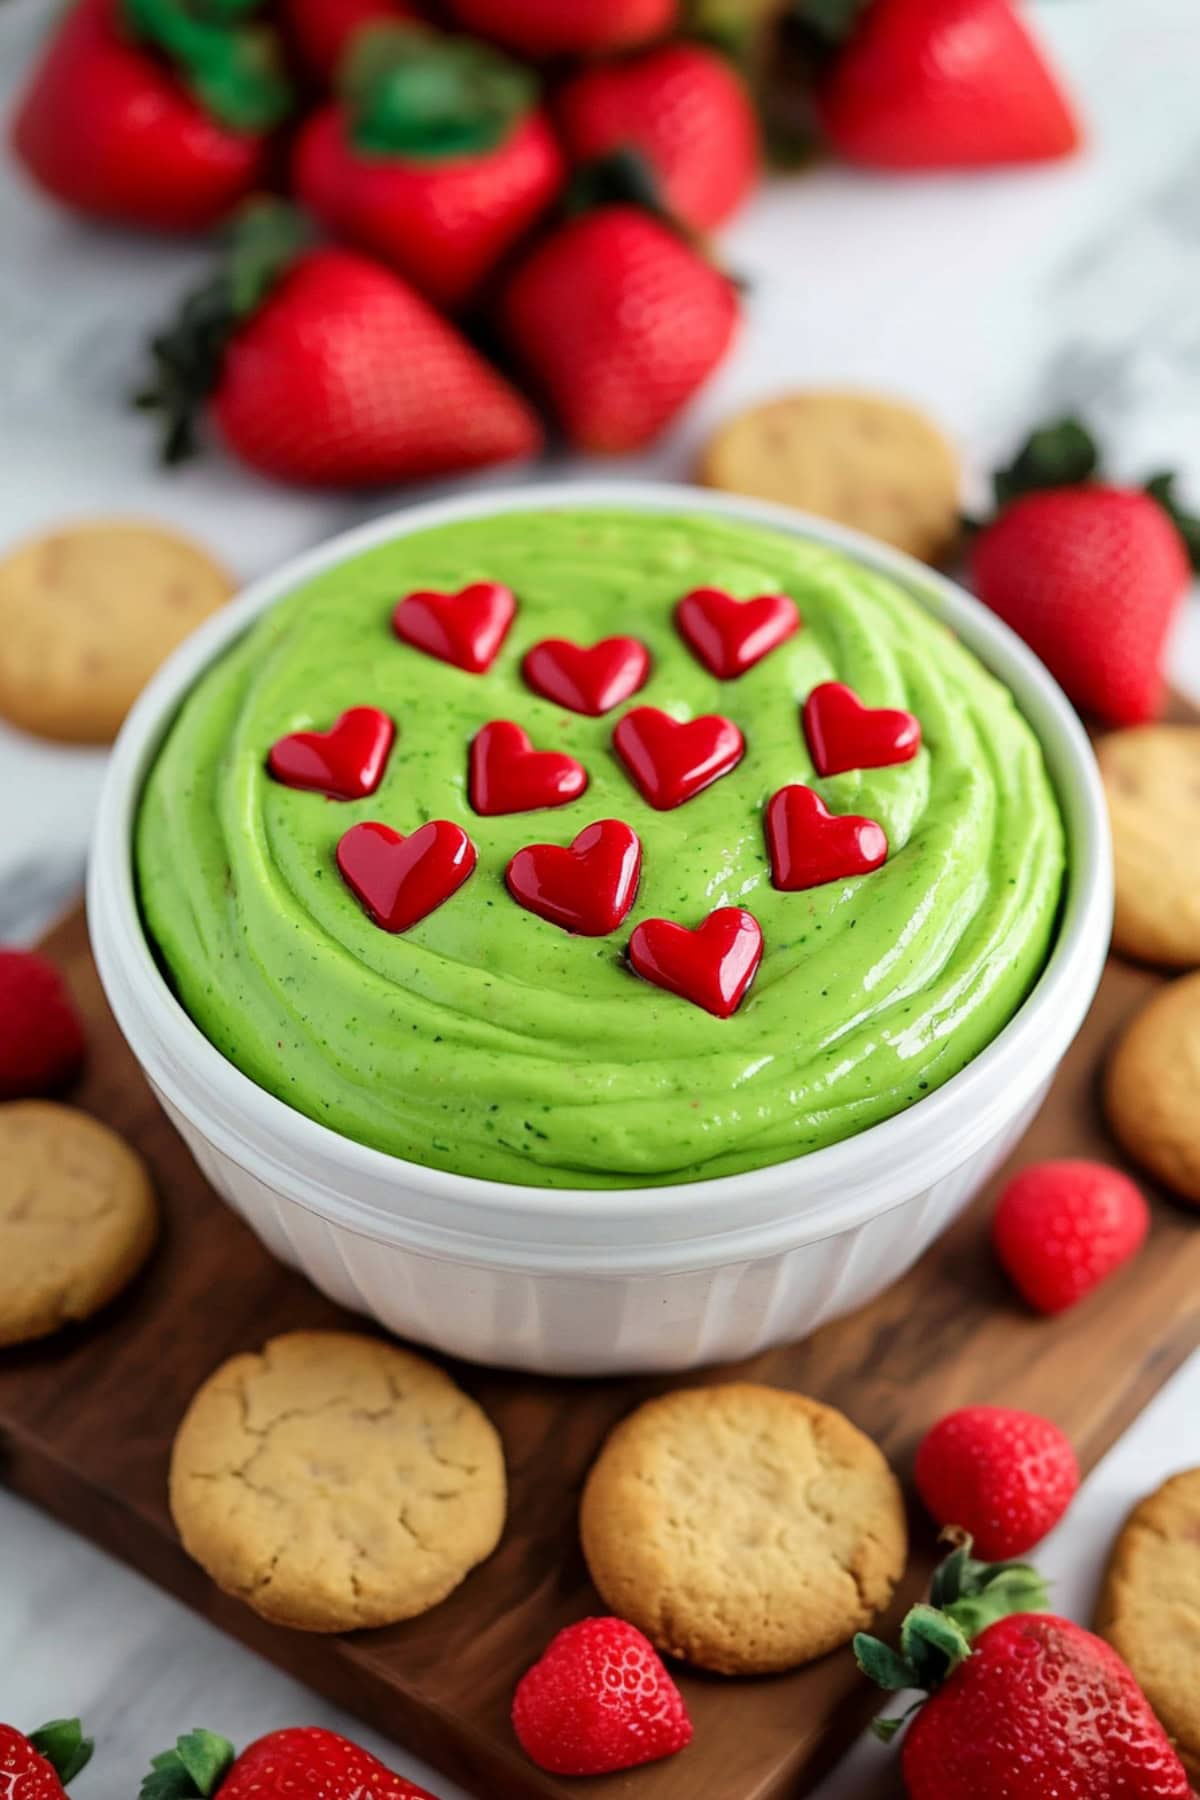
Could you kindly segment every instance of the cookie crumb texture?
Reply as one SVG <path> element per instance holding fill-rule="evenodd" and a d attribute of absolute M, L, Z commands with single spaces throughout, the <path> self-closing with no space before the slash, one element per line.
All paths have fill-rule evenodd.
<path fill-rule="evenodd" d="M 1122 954 L 1166 967 L 1190 968 L 1200 964 L 1200 728 L 1163 725 L 1136 728 L 1107 735 L 1097 746 L 1097 757 L 1103 780 L 1113 833 L 1115 888 L 1114 948 Z"/>
<path fill-rule="evenodd" d="M 1158 991 L 1134 1017 L 1112 1053 L 1105 1077 L 1105 1106 L 1111 1130 L 1128 1154 L 1151 1174 L 1183 1198 L 1200 1206 L 1200 1114 L 1197 1109 L 1197 1095 L 1200 1091 L 1200 976 L 1200 972 L 1173 981 Z"/>
<path fill-rule="evenodd" d="M 49 1102 L 23 1101 L 0 1105 L 0 1347 L 41 1338 L 70 1323 L 87 1319 L 118 1295 L 143 1265 L 157 1237 L 157 1208 L 148 1173 L 140 1157 L 115 1133 L 83 1112 Z"/>
<path fill-rule="evenodd" d="M 640 1628 L 660 1650 L 715 1672 L 734 1675 L 781 1671 L 815 1659 L 845 1643 L 887 1606 L 906 1562 L 906 1514 L 899 1486 L 879 1448 L 837 1411 L 803 1396 L 746 1382 L 670 1393 L 639 1408 L 612 1432 L 590 1474 L 582 1500 L 581 1536 L 591 1576 L 607 1605 Z"/>
<path fill-rule="evenodd" d="M 1117 1539 L 1100 1598 L 1096 1629 L 1129 1665 L 1179 1755 L 1194 1785 L 1200 1780 L 1200 1468 L 1175 1475 L 1135 1507 Z"/>
<path fill-rule="evenodd" d="M 176 1436 L 170 1472 L 170 1504 L 185 1549 L 221 1587 L 273 1622 L 319 1633 L 379 1626 L 418 1615 L 438 1604 L 495 1548 L 504 1526 L 507 1482 L 500 1438 L 483 1411 L 436 1366 L 383 1341 L 348 1333 L 300 1332 L 273 1339 L 260 1353 L 234 1356 L 198 1390 Z"/>

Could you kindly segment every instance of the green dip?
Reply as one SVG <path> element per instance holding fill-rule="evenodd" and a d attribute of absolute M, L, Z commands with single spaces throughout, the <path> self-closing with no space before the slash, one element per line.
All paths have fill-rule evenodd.
<path fill-rule="evenodd" d="M 690 1181 L 753 1169 L 830 1144 L 908 1107 L 963 1068 L 1010 1020 L 1041 972 L 1054 931 L 1065 862 L 1062 824 L 1037 741 L 1005 688 L 899 586 L 840 555 L 769 530 L 701 517 L 581 509 L 513 513 L 424 531 L 368 551 L 317 577 L 274 607 L 198 681 L 171 727 L 146 785 L 136 832 L 136 870 L 146 925 L 184 1006 L 217 1048 L 256 1083 L 337 1132 L 424 1165 L 503 1181 L 591 1188 Z M 645 845 L 641 890 L 622 928 L 603 940 L 573 936 L 518 907 L 503 885 L 507 860 L 528 842 L 568 843 L 585 825 L 609 816 L 630 822 Z M 478 847 L 477 871 L 454 897 L 402 936 L 376 928 L 339 878 L 334 847 L 353 822 L 378 818 L 405 834 L 439 816 L 462 823 Z M 740 1010 L 725 1022 L 633 976 L 623 958 L 632 926 L 653 915 L 692 925 L 727 904 L 751 909 L 765 932 L 764 962 Z M 645 703 L 684 717 L 720 711 L 743 728 L 748 752 L 736 770 L 674 811 L 656 813 L 639 796 L 609 743 L 620 712 Z M 793 894 L 772 888 L 761 816 L 773 791 L 792 781 L 813 784 L 834 811 L 864 813 L 885 826 L 892 852 L 880 871 Z M 344 709 L 365 703 L 389 712 L 399 732 L 380 788 L 368 799 L 343 803 L 277 784 L 263 761 L 281 734 L 329 725 Z M 466 796 L 469 739 L 493 718 L 521 722 L 538 748 L 566 748 L 588 768 L 590 788 L 570 806 L 529 814 L 477 817 Z M 490 672 L 472 676 L 396 640 L 389 613 L 403 594 L 490 580 L 507 583 L 519 597 L 517 618 Z M 713 679 L 678 638 L 671 619 L 677 598 L 697 586 L 794 596 L 805 625 L 736 682 Z M 831 677 L 847 682 L 867 704 L 909 707 L 922 724 L 923 748 L 909 764 L 816 779 L 798 713 L 812 686 Z M 547 635 L 588 643 L 619 632 L 640 637 L 654 658 L 647 686 L 605 718 L 580 717 L 532 695 L 519 675 L 523 652 Z"/>

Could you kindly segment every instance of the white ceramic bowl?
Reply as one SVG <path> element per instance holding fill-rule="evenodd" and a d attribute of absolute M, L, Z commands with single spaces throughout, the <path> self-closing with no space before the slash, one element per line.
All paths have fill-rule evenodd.
<path fill-rule="evenodd" d="M 778 508 L 680 487 L 592 483 L 483 494 L 409 509 L 347 534 L 258 583 L 194 634 L 160 670 L 135 705 L 117 742 L 100 805 L 89 870 L 88 911 L 96 963 L 114 1014 L 157 1095 L 210 1181 L 274 1252 L 342 1304 L 371 1315 L 393 1332 L 467 1358 L 559 1374 L 670 1370 L 743 1357 L 803 1334 L 870 1299 L 910 1266 L 1012 1147 L 1040 1102 L 1092 999 L 1104 962 L 1111 921 L 1110 851 L 1103 799 L 1089 745 L 1072 708 L 1044 668 L 1005 626 L 956 587 L 906 558 L 854 533 Z M 1069 884 L 1058 939 L 1037 987 L 1010 1023 L 965 1070 L 910 1109 L 828 1149 L 737 1176 L 653 1189 L 569 1191 L 487 1182 L 409 1163 L 340 1136 L 256 1086 L 210 1044 L 179 1004 L 157 966 L 140 923 L 132 875 L 131 834 L 142 782 L 181 699 L 205 667 L 273 601 L 332 564 L 395 536 L 479 515 L 560 504 L 713 512 L 832 545 L 916 591 L 1010 687 L 1041 741 L 1066 819 Z"/>

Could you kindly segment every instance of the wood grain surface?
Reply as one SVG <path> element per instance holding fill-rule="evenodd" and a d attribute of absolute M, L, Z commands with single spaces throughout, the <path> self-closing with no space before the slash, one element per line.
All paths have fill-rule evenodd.
<path fill-rule="evenodd" d="M 697 1740 L 684 1756 L 599 1784 L 548 1777 L 525 1762 L 507 1719 L 513 1683 L 558 1627 L 599 1607 L 579 1553 L 574 1517 L 581 1480 L 610 1423 L 667 1381 L 562 1382 L 460 1367 L 453 1372 L 490 1412 L 502 1432 L 511 1471 L 510 1523 L 497 1554 L 437 1610 L 397 1628 L 331 1639 L 274 1629 L 217 1591 L 180 1550 L 166 1508 L 166 1473 L 172 1433 L 192 1391 L 220 1360 L 289 1328 L 353 1323 L 296 1275 L 277 1264 L 213 1194 L 149 1092 L 102 999 L 80 912 L 54 932 L 46 948 L 65 971 L 87 1019 L 93 1048 L 78 1103 L 124 1132 L 149 1158 L 165 1208 L 163 1245 L 136 1287 L 93 1325 L 0 1358 L 0 1475 L 8 1485 L 128 1562 L 244 1642 L 451 1774 L 484 1800 L 530 1800 L 592 1792 L 661 1800 L 774 1800 L 802 1795 L 863 1726 L 875 1703 L 845 1652 L 786 1677 L 740 1683 L 680 1673 Z M 915 1268 L 880 1300 L 796 1346 L 762 1356 L 738 1372 L 816 1395 L 840 1407 L 881 1443 L 907 1481 L 916 1440 L 938 1414 L 969 1401 L 995 1400 L 1044 1412 L 1067 1429 L 1090 1467 L 1200 1340 L 1200 1218 L 1155 1194 L 1153 1234 L 1142 1256 L 1068 1316 L 1049 1322 L 1026 1312 L 998 1272 L 986 1240 L 995 1183 Z M 1067 1154 L 1116 1158 L 1096 1108 L 1096 1075 L 1108 1043 L 1159 977 L 1113 961 L 1085 1028 L 1012 1164 Z M 897 1612 L 925 1584 L 933 1552 L 932 1528 L 914 1515 L 914 1557 Z"/>

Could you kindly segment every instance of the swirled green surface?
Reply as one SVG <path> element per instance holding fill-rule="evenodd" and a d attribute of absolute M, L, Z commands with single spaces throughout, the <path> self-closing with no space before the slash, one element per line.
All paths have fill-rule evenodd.
<path fill-rule="evenodd" d="M 542 1185 L 593 1187 L 687 1181 L 755 1168 L 829 1144 L 913 1104 L 973 1059 L 1013 1014 L 1041 971 L 1053 933 L 1063 876 L 1063 831 L 1038 744 L 1005 689 L 902 589 L 839 555 L 768 530 L 698 517 L 578 510 L 515 513 L 425 531 L 361 554 L 286 597 L 201 678 L 173 724 L 146 784 L 135 841 L 145 923 L 184 1005 L 214 1044 L 255 1082 L 334 1130 L 409 1159 L 466 1174 Z M 656 813 L 640 799 L 610 747 L 615 718 L 584 719 L 532 695 L 519 677 L 522 653 L 544 635 L 589 642 L 618 632 L 639 635 L 653 655 L 651 680 L 635 699 L 685 717 L 720 711 L 741 725 L 749 749 L 740 767 L 680 809 Z M 516 906 L 502 882 L 507 860 L 527 842 L 564 842 L 604 816 L 630 821 L 645 844 L 641 891 L 626 924 L 605 940 L 576 938 Z M 404 833 L 437 816 L 463 822 L 479 848 L 478 870 L 456 896 L 402 936 L 375 928 L 339 878 L 333 854 L 339 837 L 355 820 L 382 819 Z M 631 927 L 649 915 L 695 924 L 714 906 L 748 906 L 764 928 L 765 960 L 738 1014 L 724 1022 L 635 978 L 623 958 Z M 762 808 L 782 783 L 812 782 L 834 810 L 866 813 L 885 825 L 892 853 L 881 871 L 791 895 L 772 888 L 763 840 Z M 399 733 L 381 788 L 369 799 L 344 804 L 275 784 L 263 768 L 272 741 L 365 703 L 391 713 Z M 476 817 L 466 796 L 467 744 L 479 726 L 496 717 L 521 721 L 539 748 L 568 748 L 589 770 L 589 791 L 566 808 L 508 817 Z M 388 627 L 394 601 L 415 588 L 454 590 L 474 580 L 502 580 L 518 594 L 519 615 L 492 670 L 473 677 L 397 641 Z M 921 720 L 924 748 L 906 765 L 816 780 L 798 717 L 802 697 L 826 678 L 846 680 L 868 704 L 908 706 Z M 671 624 L 675 600 L 701 584 L 747 596 L 784 590 L 798 601 L 805 627 L 738 681 L 718 683 L 689 654 Z"/>

